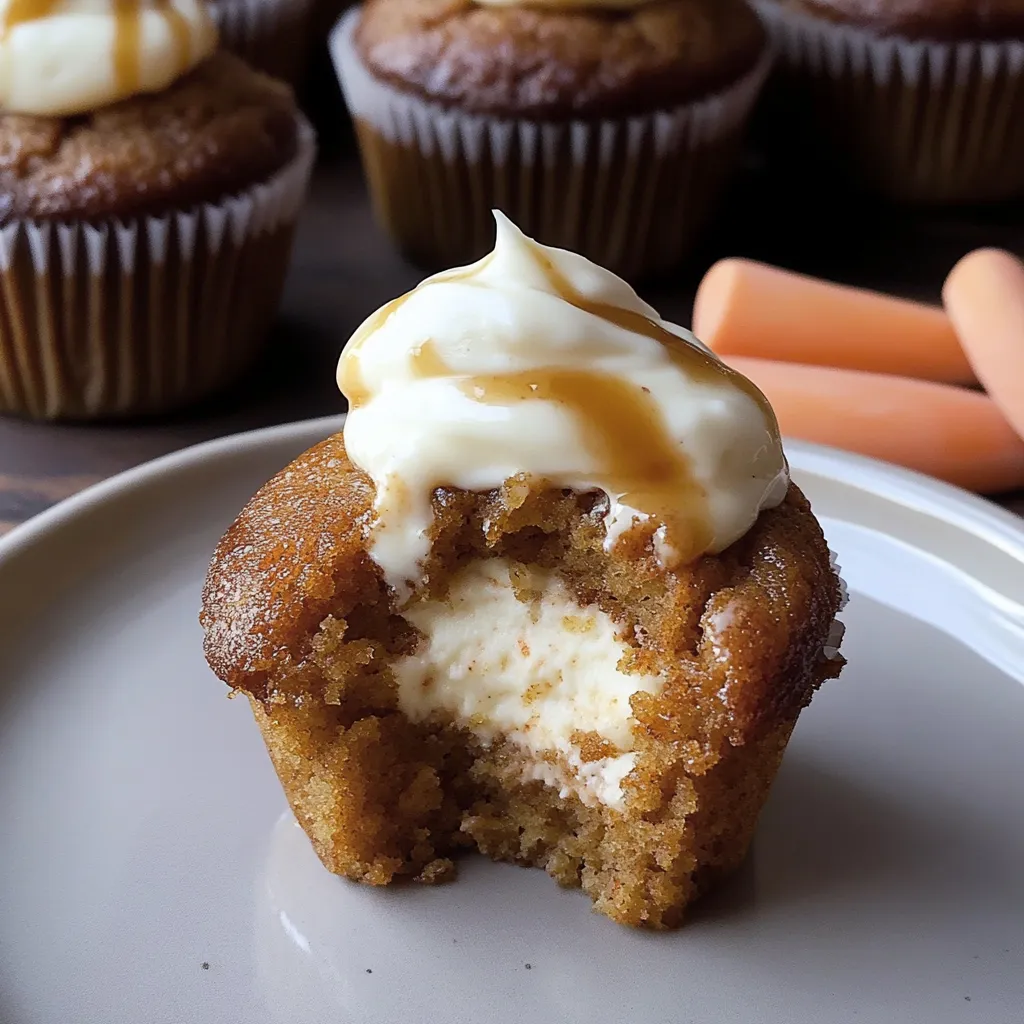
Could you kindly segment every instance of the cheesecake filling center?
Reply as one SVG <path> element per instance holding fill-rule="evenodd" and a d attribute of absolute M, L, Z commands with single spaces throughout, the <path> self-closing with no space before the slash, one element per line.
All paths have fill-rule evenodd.
<path fill-rule="evenodd" d="M 469 730 L 486 745 L 504 737 L 528 755 L 524 776 L 578 795 L 588 806 L 597 803 L 621 810 L 625 797 L 622 783 L 635 764 L 631 695 L 638 692 L 659 693 L 664 681 L 660 676 L 625 671 L 631 650 L 613 619 L 597 606 L 581 607 L 559 575 L 533 567 L 526 569 L 496 558 L 471 563 L 456 574 L 444 600 L 427 599 L 409 605 L 402 614 L 424 635 L 415 652 L 393 664 L 400 710 L 414 721 L 447 720 Z"/>

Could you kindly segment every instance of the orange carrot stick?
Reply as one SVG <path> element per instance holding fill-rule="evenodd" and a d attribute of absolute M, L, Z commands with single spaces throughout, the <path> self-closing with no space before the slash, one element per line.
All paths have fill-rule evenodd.
<path fill-rule="evenodd" d="M 1020 436 L 1024 438 L 1024 263 L 1006 251 L 985 249 L 973 252 L 960 261 L 948 277 L 943 292 L 945 306 L 978 379 L 982 382 L 991 397 Z"/>
<path fill-rule="evenodd" d="M 845 287 L 746 260 L 729 258 L 714 265 L 702 280 L 694 305 L 693 328 L 698 338 L 719 354 L 745 356 L 922 378 L 947 383 L 971 383 L 975 378 L 947 316 L 941 309 L 864 290 Z"/>
<path fill-rule="evenodd" d="M 977 391 L 901 377 L 729 356 L 728 363 L 752 380 L 764 393 L 774 408 L 784 435 L 834 446 L 896 463 L 978 492 L 996 492 L 1024 486 L 1024 445 L 990 398 Z"/>

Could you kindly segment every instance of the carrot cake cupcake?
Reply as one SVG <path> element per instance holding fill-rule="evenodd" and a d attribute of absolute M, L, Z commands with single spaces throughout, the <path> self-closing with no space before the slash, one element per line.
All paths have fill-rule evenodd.
<path fill-rule="evenodd" d="M 744 0 L 371 0 L 341 20 L 331 39 L 334 60 L 357 131 L 377 217 L 405 253 L 422 264 L 439 267 L 480 257 L 491 243 L 490 209 L 498 207 L 545 243 L 571 248 L 631 278 L 665 269 L 677 262 L 706 220 L 735 159 L 746 121 L 770 65 L 766 33 Z"/>
<path fill-rule="evenodd" d="M 536 244 L 500 215 L 495 250 L 475 265 L 434 276 L 366 320 L 342 354 L 338 379 L 351 405 L 345 429 L 296 459 L 254 497 L 219 543 L 206 581 L 202 614 L 208 663 L 230 687 L 247 695 L 293 810 L 329 871 L 378 886 L 404 876 L 431 883 L 451 877 L 455 852 L 473 847 L 492 858 L 542 867 L 563 885 L 583 887 L 600 912 L 624 924 L 662 929 L 679 924 L 687 903 L 741 863 L 798 714 L 822 681 L 839 673 L 834 622 L 842 594 L 820 527 L 788 473 L 774 416 L 762 395 L 681 329 L 664 322 L 623 281 L 577 255 Z"/>
<path fill-rule="evenodd" d="M 820 153 L 856 182 L 899 200 L 927 203 L 994 201 L 1024 194 L 1024 136 L 1018 128 L 1024 119 L 1024 4 L 1017 0 L 887 0 L 757 0 L 757 5 L 780 48 L 778 114 L 802 130 L 802 148 Z"/>
<path fill-rule="evenodd" d="M 278 300 L 314 152 L 312 133 L 287 87 L 252 70 L 232 55 L 216 51 L 216 35 L 203 0 L 10 0 L 0 17 L 0 411 L 50 418 L 110 417 L 155 412 L 199 398 L 221 385 L 251 359 L 268 331 Z"/>

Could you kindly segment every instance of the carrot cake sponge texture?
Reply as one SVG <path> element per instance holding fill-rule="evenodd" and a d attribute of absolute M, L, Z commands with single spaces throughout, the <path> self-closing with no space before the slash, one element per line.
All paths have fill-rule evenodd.
<path fill-rule="evenodd" d="M 208 661 L 225 683 L 247 694 L 290 803 L 329 871 L 379 885 L 403 876 L 438 882 L 454 873 L 453 853 L 472 847 L 494 858 L 543 867 L 563 885 L 582 886 L 600 911 L 623 924 L 661 928 L 679 924 L 686 904 L 741 862 L 797 716 L 821 681 L 839 672 L 834 623 L 842 595 L 820 528 L 789 476 L 773 413 L 759 392 L 681 329 L 665 322 L 620 279 L 572 253 L 537 245 L 499 215 L 496 249 L 473 266 L 438 274 L 367 319 L 345 349 L 338 378 L 351 404 L 345 430 L 304 454 L 258 492 L 221 540 L 206 583 L 202 615 Z"/>

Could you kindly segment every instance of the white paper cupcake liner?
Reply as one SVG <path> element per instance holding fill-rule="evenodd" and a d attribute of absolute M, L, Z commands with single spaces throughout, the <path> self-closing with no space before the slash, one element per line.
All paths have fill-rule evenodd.
<path fill-rule="evenodd" d="M 548 122 L 465 113 L 429 102 L 376 79 L 363 64 L 353 41 L 360 11 L 349 11 L 333 30 L 329 45 L 347 103 L 356 125 L 376 215 L 404 252 L 427 266 L 468 262 L 489 250 L 493 241 L 492 208 L 502 209 L 525 231 L 545 243 L 581 252 L 596 262 L 632 278 L 676 264 L 710 215 L 715 200 L 735 160 L 746 122 L 771 66 L 770 51 L 734 86 L 714 96 L 669 110 L 629 118 Z"/>
<path fill-rule="evenodd" d="M 755 4 L 775 40 L 779 53 L 780 78 L 789 87 L 781 108 L 788 118 L 806 118 L 806 134 L 829 145 L 834 162 L 865 184 L 896 199 L 926 202 L 986 201 L 1024 195 L 1024 40 L 943 42 L 887 36 L 784 8 L 777 0 L 756 0 Z"/>
<path fill-rule="evenodd" d="M 304 72 L 309 39 L 309 25 L 312 0 L 210 0 L 210 12 L 217 26 L 222 47 L 243 57 L 252 66 L 273 76 L 295 84 Z"/>
<path fill-rule="evenodd" d="M 155 412 L 189 402 L 216 389 L 254 356 L 267 333 L 279 299 L 290 253 L 293 230 L 306 190 L 315 152 L 313 129 L 301 118 L 298 155 L 268 181 L 221 201 L 163 215 L 88 223 L 17 220 L 0 227 L 0 411 L 46 419 L 115 417 Z"/>

